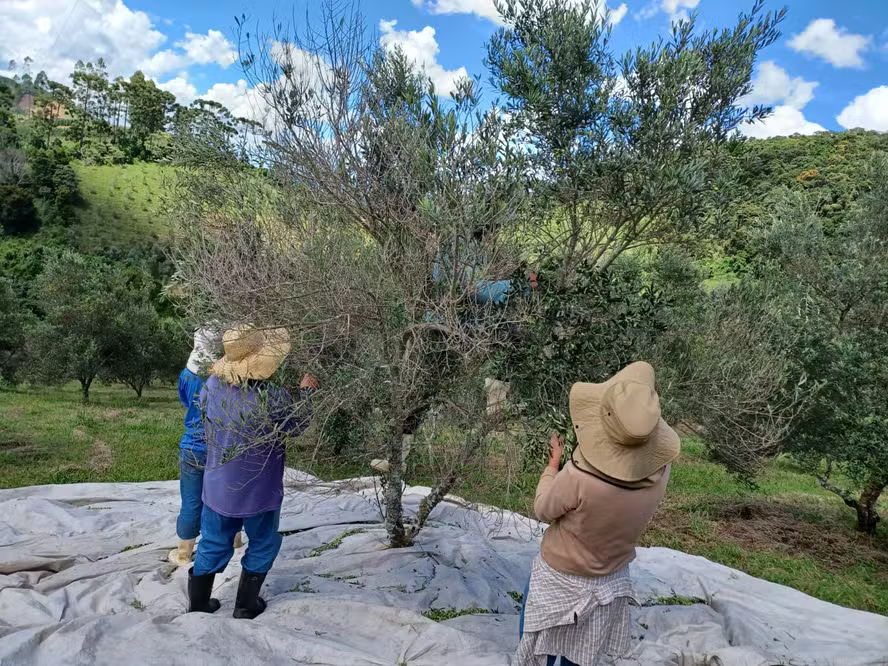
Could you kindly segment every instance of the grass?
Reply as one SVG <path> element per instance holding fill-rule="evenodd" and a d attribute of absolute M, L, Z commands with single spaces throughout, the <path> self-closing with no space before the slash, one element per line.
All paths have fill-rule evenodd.
<path fill-rule="evenodd" d="M 313 594 L 318 591 L 311 587 L 307 579 L 296 586 L 290 589 L 289 592 L 296 593 Z"/>
<path fill-rule="evenodd" d="M 319 557 L 325 552 L 339 548 L 345 539 L 351 536 L 364 533 L 367 530 L 361 529 L 352 529 L 343 532 L 333 540 L 318 547 L 310 552 L 309 557 Z"/>
<path fill-rule="evenodd" d="M 677 594 L 669 597 L 661 597 L 651 600 L 644 604 L 646 606 L 689 606 L 700 604 L 706 604 L 705 600 L 698 598 L 678 596 Z"/>
<path fill-rule="evenodd" d="M 176 391 L 170 387 L 151 387 L 146 390 L 141 401 L 137 400 L 133 391 L 96 384 L 91 391 L 91 405 L 80 405 L 77 385 L 72 384 L 61 387 L 33 390 L 0 390 L 0 488 L 59 483 L 168 480 L 178 478 L 178 443 L 182 430 L 182 415 Z"/>
<path fill-rule="evenodd" d="M 883 525 L 879 537 L 868 538 L 853 531 L 853 512 L 785 458 L 776 460 L 765 472 L 757 489 L 748 489 L 707 458 L 700 443 L 685 439 L 682 455 L 674 466 L 665 502 L 643 539 L 644 546 L 664 546 L 691 553 L 841 605 L 888 614 L 888 531 Z M 177 457 L 182 415 L 175 390 L 171 387 L 150 387 L 140 402 L 129 389 L 98 385 L 92 389 L 92 405 L 81 406 L 76 384 L 57 388 L 26 390 L 0 390 L 0 487 L 76 482 L 165 480 L 177 478 Z M 538 472 L 515 469 L 495 457 L 487 465 L 479 465 L 453 492 L 474 501 L 530 514 Z M 323 479 L 368 473 L 365 467 L 353 463 L 348 467 L 328 467 L 319 473 Z M 345 539 L 361 530 L 349 530 L 311 552 L 314 557 L 339 547 Z M 882 501 L 881 510 L 888 514 L 888 503 Z M 429 482 L 417 476 L 415 483 Z M 518 603 L 518 592 L 510 596 Z"/>
<path fill-rule="evenodd" d="M 83 204 L 77 208 L 76 244 L 83 252 L 91 252 L 102 247 L 116 247 L 125 249 L 136 243 L 161 239 L 168 233 L 169 227 L 160 213 L 163 194 L 163 180 L 173 167 L 150 163 L 127 165 L 88 166 L 76 161 L 73 166 L 77 175 Z"/>
<path fill-rule="evenodd" d="M 854 531 L 854 515 L 837 497 L 821 488 L 814 479 L 784 457 L 773 462 L 764 472 L 757 487 L 753 489 L 737 481 L 720 466 L 708 460 L 701 442 L 686 438 L 681 457 L 673 467 L 664 503 L 645 535 L 641 545 L 667 547 L 708 558 L 760 578 L 793 587 L 815 597 L 846 606 L 888 615 L 888 535 L 883 525 L 877 538 L 866 537 Z M 534 491 L 540 472 L 515 469 L 495 458 L 485 466 L 478 466 L 453 492 L 473 501 L 532 515 Z M 880 505 L 883 515 L 888 514 L 888 497 Z"/>
<path fill-rule="evenodd" d="M 487 614 L 491 612 L 486 609 L 471 608 L 469 609 L 461 609 L 450 608 L 446 609 L 432 609 L 422 613 L 423 616 L 435 622 L 441 622 L 463 616 L 468 615 Z"/>
<path fill-rule="evenodd" d="M 854 514 L 844 507 L 840 499 L 821 489 L 815 480 L 784 458 L 778 459 L 766 469 L 757 488 L 753 490 L 737 482 L 720 467 L 706 460 L 702 446 L 697 442 L 686 440 L 681 458 L 675 466 L 665 502 L 643 539 L 643 545 L 668 547 L 699 555 L 763 579 L 793 587 L 813 596 L 842 605 L 888 615 L 888 540 L 883 531 L 872 539 L 854 531 Z M 888 510 L 883 500 L 881 510 Z"/>

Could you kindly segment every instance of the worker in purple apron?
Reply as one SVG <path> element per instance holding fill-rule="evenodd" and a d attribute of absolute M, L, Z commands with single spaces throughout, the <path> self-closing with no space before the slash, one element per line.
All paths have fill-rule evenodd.
<path fill-rule="evenodd" d="M 278 530 L 283 493 L 286 439 L 300 434 L 308 427 L 312 415 L 310 397 L 319 385 L 314 377 L 307 375 L 301 380 L 299 398 L 295 400 L 287 390 L 269 381 L 291 350 L 287 329 L 262 329 L 248 325 L 226 331 L 223 337 L 224 356 L 215 363 L 200 396 L 207 447 L 207 460 L 204 478 L 201 535 L 193 567 L 189 574 L 189 612 L 214 612 L 220 608 L 220 601 L 210 598 L 215 576 L 226 568 L 233 554 L 232 540 L 242 527 L 248 536 L 247 549 L 241 561 L 241 573 L 233 615 L 237 618 L 253 619 L 265 610 L 267 604 L 259 595 L 259 591 L 281 547 L 282 538 Z"/>
<path fill-rule="evenodd" d="M 178 546 L 169 553 L 169 561 L 178 566 L 190 565 L 196 540 L 200 533 L 200 523 L 203 506 L 202 497 L 206 450 L 201 411 L 198 400 L 209 365 L 218 358 L 219 334 L 208 327 L 195 331 L 193 348 L 186 365 L 178 377 L 178 394 L 185 412 L 184 423 L 185 429 L 179 444 L 180 509 L 176 523 Z M 235 537 L 235 549 L 242 545 L 239 532 Z"/>

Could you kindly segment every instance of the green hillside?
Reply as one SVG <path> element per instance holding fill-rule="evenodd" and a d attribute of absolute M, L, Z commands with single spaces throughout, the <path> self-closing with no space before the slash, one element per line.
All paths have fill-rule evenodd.
<path fill-rule="evenodd" d="M 46 224 L 34 233 L 17 235 L 0 235 L 0 277 L 10 278 L 23 290 L 41 272 L 48 252 L 68 248 L 87 255 L 101 255 L 113 261 L 123 260 L 127 265 L 140 265 L 157 283 L 155 290 L 159 290 L 171 271 L 164 256 L 168 243 L 169 225 L 162 212 L 163 180 L 171 174 L 174 167 L 152 163 L 91 166 L 76 161 L 71 163 L 78 180 L 79 199 L 65 224 Z"/>
<path fill-rule="evenodd" d="M 173 167 L 152 163 L 88 166 L 78 162 L 73 164 L 78 179 L 82 201 L 76 210 L 76 223 L 73 228 L 75 245 L 83 252 L 90 253 L 102 248 L 112 248 L 126 249 L 134 245 L 154 241 L 164 242 L 170 226 L 161 214 L 164 179 L 170 176 Z"/>

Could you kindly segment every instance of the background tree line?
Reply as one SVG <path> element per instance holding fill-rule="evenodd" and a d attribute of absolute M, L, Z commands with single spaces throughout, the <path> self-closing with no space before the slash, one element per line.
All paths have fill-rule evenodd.
<path fill-rule="evenodd" d="M 252 120 L 234 116 L 222 104 L 199 98 L 186 107 L 177 103 L 174 95 L 161 89 L 139 70 L 127 78 L 120 76 L 110 79 L 106 62 L 100 58 L 94 63 L 78 61 L 70 75 L 70 85 L 50 80 L 42 70 L 33 78 L 30 73 L 32 62 L 27 56 L 20 68 L 13 60 L 9 64 L 9 70 L 22 69 L 12 79 L 0 78 L 0 83 L 5 83 L 17 103 L 25 94 L 33 97 L 29 115 L 33 122 L 32 140 L 49 147 L 57 136 L 73 143 L 71 157 L 93 164 L 126 164 L 139 160 L 159 162 L 173 160 L 171 138 L 179 133 L 220 132 L 232 137 L 240 137 L 261 131 L 261 125 Z"/>

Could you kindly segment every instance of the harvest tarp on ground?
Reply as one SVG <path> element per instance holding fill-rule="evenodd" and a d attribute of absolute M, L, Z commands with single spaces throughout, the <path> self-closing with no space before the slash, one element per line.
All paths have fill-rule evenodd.
<path fill-rule="evenodd" d="M 223 609 L 215 615 L 186 614 L 186 571 L 167 564 L 167 553 L 175 544 L 175 517 L 178 506 L 177 482 L 86 484 L 33 487 L 0 491 L 0 662 L 3 666 L 137 663 L 163 666 L 234 663 L 415 666 L 508 665 L 517 643 L 518 599 L 537 549 L 542 526 L 509 512 L 468 507 L 457 501 L 441 505 L 414 548 L 388 550 L 372 478 L 322 485 L 297 472 L 290 472 L 282 514 L 283 548 L 263 590 L 269 609 L 254 622 L 231 619 L 242 550 L 215 583 Z M 820 602 L 792 589 L 759 580 L 701 558 L 663 549 L 641 549 L 632 570 L 641 599 L 649 604 L 632 610 L 633 651 L 620 664 L 759 666 L 776 664 L 869 666 L 888 664 L 888 618 Z M 437 623 L 421 615 L 430 609 L 486 610 Z M 414 509 L 427 489 L 409 488 L 406 501 Z M 679 597 L 703 600 L 694 606 L 669 602 Z"/>

